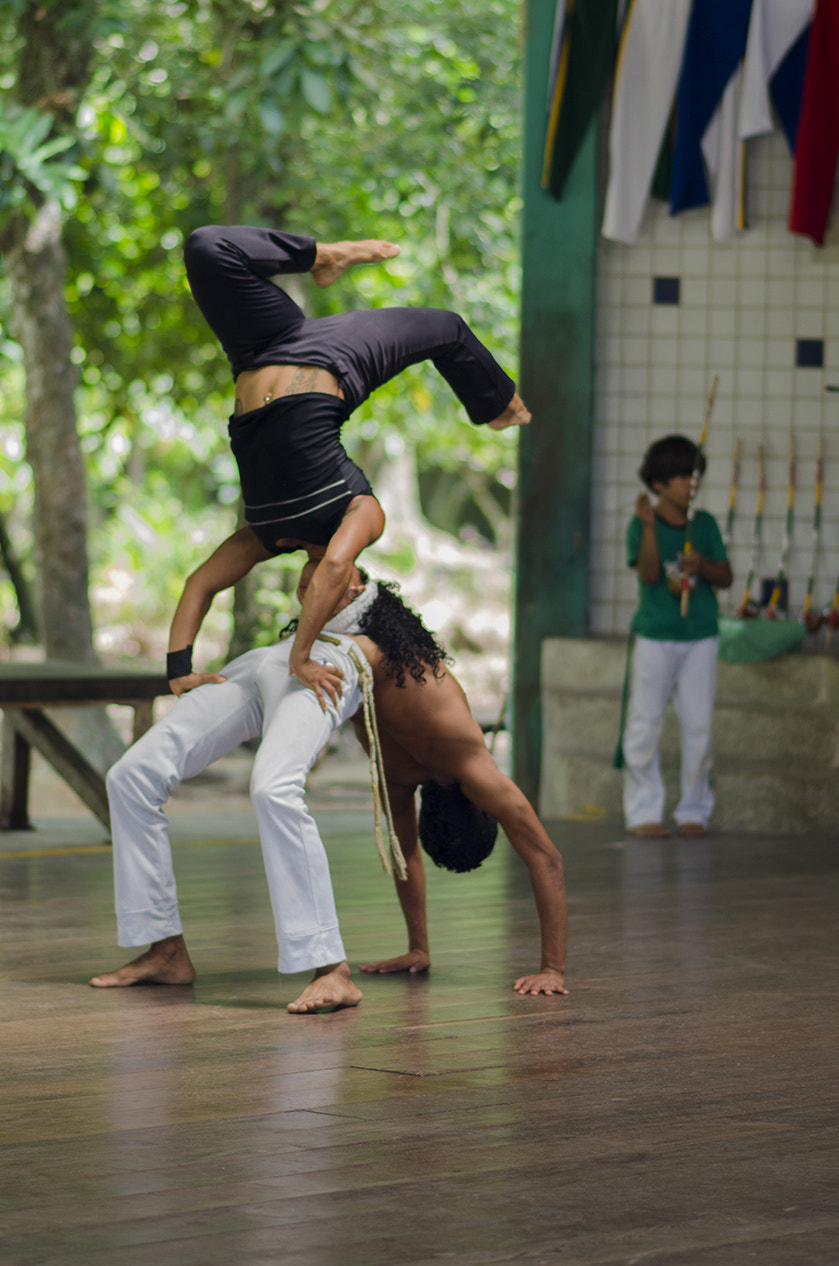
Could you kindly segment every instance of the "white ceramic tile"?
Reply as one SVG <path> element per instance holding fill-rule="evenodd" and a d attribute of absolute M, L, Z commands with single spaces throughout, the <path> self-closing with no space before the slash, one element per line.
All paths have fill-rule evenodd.
<path fill-rule="evenodd" d="M 709 313 L 709 334 L 714 337 L 733 337 L 736 331 L 736 310 L 730 309 L 710 308 Z"/>
<path fill-rule="evenodd" d="M 648 365 L 650 358 L 652 346 L 652 341 L 645 337 L 636 337 L 624 335 L 621 341 L 621 360 L 623 365 L 629 366 Z"/>
<path fill-rule="evenodd" d="M 793 414 L 793 406 L 790 393 L 791 391 L 792 375 L 791 371 L 775 372 L 769 371 L 766 376 L 767 390 L 767 395 L 762 404 L 764 424 L 767 429 L 772 431 L 789 430 Z M 771 391 L 773 381 L 778 384 L 779 390 Z"/>
<path fill-rule="evenodd" d="M 621 429 L 619 451 L 622 457 L 632 459 L 636 465 L 640 463 L 643 454 L 648 444 L 648 428 L 645 415 L 645 421 L 643 425 L 636 425 L 624 424 Z M 625 468 L 623 468 L 623 474 L 625 474 Z"/>
<path fill-rule="evenodd" d="M 649 414 L 651 426 L 657 433 L 662 434 L 673 429 L 676 422 L 676 403 L 672 395 L 652 396 L 649 402 Z"/>
<path fill-rule="evenodd" d="M 679 362 L 680 340 L 674 337 L 658 337 L 650 340 L 650 364 L 655 367 L 675 367 Z"/>
<path fill-rule="evenodd" d="M 821 339 L 824 335 L 824 315 L 822 311 L 797 309 L 795 316 L 795 337 L 799 339 Z"/>
<path fill-rule="evenodd" d="M 663 336 L 672 337 L 677 336 L 683 331 L 682 320 L 683 315 L 678 307 L 674 305 L 653 305 L 650 315 L 650 333 L 655 339 Z"/>
<path fill-rule="evenodd" d="M 797 368 L 793 370 L 794 393 L 796 400 L 820 398 L 824 390 L 824 376 L 822 370 L 813 368 L 803 369 Z"/>
<path fill-rule="evenodd" d="M 735 411 L 736 425 L 738 429 L 747 428 L 758 430 L 763 424 L 765 405 L 763 399 L 741 399 L 736 402 Z"/>
<path fill-rule="evenodd" d="M 675 397 L 678 387 L 678 373 L 675 367 L 653 366 L 650 370 L 650 391 L 653 396 L 666 396 Z"/>
<path fill-rule="evenodd" d="M 738 281 L 737 288 L 737 303 L 740 308 L 754 308 L 764 311 L 767 295 L 767 286 L 765 281 L 762 277 L 760 280 L 751 280 L 743 279 Z"/>
<path fill-rule="evenodd" d="M 624 367 L 621 372 L 623 390 L 628 394 L 641 394 L 646 395 L 649 385 L 649 371 L 647 366 Z"/>
<path fill-rule="evenodd" d="M 709 250 L 709 274 L 714 280 L 732 278 L 736 272 L 736 254 L 732 255 L 732 250 L 722 243 L 714 243 Z"/>
<path fill-rule="evenodd" d="M 810 399 L 798 399 L 795 404 L 794 417 L 794 425 L 796 433 L 809 431 L 817 432 L 822 428 L 824 411 L 823 406 L 823 398 L 821 397 Z M 815 452 L 815 440 L 810 449 L 802 450 Z"/>
<path fill-rule="evenodd" d="M 774 364 L 780 367 L 768 367 L 765 372 L 764 381 L 767 405 L 778 403 L 785 404 L 792 399 L 794 386 L 794 371 L 791 365 L 787 368 L 781 367 L 783 363 L 779 357 Z"/>
<path fill-rule="evenodd" d="M 823 280 L 819 277 L 819 279 L 797 280 L 795 287 L 795 302 L 798 309 L 812 309 L 820 312 L 824 306 L 825 296 L 825 289 Z"/>
<path fill-rule="evenodd" d="M 763 397 L 763 371 L 744 367 L 738 366 L 734 387 L 734 393 L 738 399 L 750 397 Z"/>
<path fill-rule="evenodd" d="M 776 245 L 772 251 L 768 264 L 768 277 L 779 279 L 787 278 L 791 280 L 795 278 L 796 266 L 795 251 L 794 247 L 786 245 Z"/>
<path fill-rule="evenodd" d="M 707 331 L 707 312 L 703 309 L 683 309 L 680 314 L 679 333 L 683 339 L 704 339 Z"/>
<path fill-rule="evenodd" d="M 623 380 L 627 373 L 621 366 L 608 364 L 598 366 L 596 373 L 597 389 L 604 394 L 617 394 L 621 392 L 625 385 Z"/>
<path fill-rule="evenodd" d="M 772 339 L 785 339 L 789 346 L 794 346 L 794 330 L 795 318 L 793 309 L 767 307 L 766 316 L 766 337 Z"/>
<path fill-rule="evenodd" d="M 736 358 L 738 366 L 738 371 L 743 368 L 753 369 L 757 368 L 762 369 L 766 358 L 766 344 L 762 339 L 749 337 L 740 337 L 736 345 Z"/>
<path fill-rule="evenodd" d="M 724 338 L 712 337 L 708 343 L 708 364 L 711 371 L 715 373 L 721 373 L 726 370 L 730 370 L 736 364 L 736 346 L 734 340 L 729 337 Z"/>
<path fill-rule="evenodd" d="M 623 303 L 648 306 L 652 303 L 652 279 L 649 274 L 645 276 L 625 277 L 623 287 Z"/>
<path fill-rule="evenodd" d="M 641 245 L 636 245 L 625 250 L 624 271 L 627 276 L 648 278 L 653 274 L 652 253 L 649 247 Z"/>
<path fill-rule="evenodd" d="M 643 431 L 648 415 L 646 395 L 640 395 L 630 396 L 623 396 L 622 416 L 623 420 L 623 430 L 633 429 L 636 424 L 642 424 L 638 429 Z"/>
<path fill-rule="evenodd" d="M 737 280 L 729 274 L 712 277 L 710 289 L 710 303 L 715 308 L 735 308 L 737 301 Z"/>
<path fill-rule="evenodd" d="M 709 351 L 707 342 L 704 336 L 697 336 L 693 337 L 683 337 L 678 342 L 678 354 L 677 358 L 679 366 L 683 369 L 688 367 L 692 368 L 703 367 L 707 365 Z"/>
<path fill-rule="evenodd" d="M 688 276 L 683 279 L 680 294 L 680 305 L 683 309 L 695 307 L 704 310 L 707 306 L 710 284 L 707 276 Z"/>

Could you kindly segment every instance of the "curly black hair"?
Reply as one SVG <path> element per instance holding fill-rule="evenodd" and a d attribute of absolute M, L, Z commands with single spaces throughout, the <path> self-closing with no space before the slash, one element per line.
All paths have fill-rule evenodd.
<path fill-rule="evenodd" d="M 404 688 L 406 683 L 406 671 L 419 683 L 424 683 L 426 671 L 431 671 L 436 678 L 441 675 L 443 666 L 452 662 L 451 658 L 420 618 L 403 600 L 397 583 L 378 580 L 376 599 L 359 621 L 359 631 L 376 643 L 383 655 L 385 675 L 395 679 L 397 687 Z M 289 636 L 295 632 L 298 622 L 295 618 L 280 633 L 281 638 Z M 359 567 L 361 579 L 365 585 L 369 582 L 369 575 Z"/>
<path fill-rule="evenodd" d="M 416 613 L 403 602 L 398 583 L 381 581 L 377 582 L 377 598 L 360 620 L 360 632 L 376 643 L 383 655 L 386 676 L 395 678 L 397 687 L 404 687 L 406 669 L 418 683 L 424 682 L 426 670 L 430 670 L 435 677 L 441 675 L 443 665 L 451 662 L 451 658 Z"/>
<path fill-rule="evenodd" d="M 418 827 L 419 838 L 424 850 L 437 866 L 458 873 L 465 873 L 479 867 L 493 849 L 497 833 L 497 822 L 495 818 L 481 810 L 465 795 L 459 783 L 446 786 L 427 782 L 420 789 L 421 804 Z"/>

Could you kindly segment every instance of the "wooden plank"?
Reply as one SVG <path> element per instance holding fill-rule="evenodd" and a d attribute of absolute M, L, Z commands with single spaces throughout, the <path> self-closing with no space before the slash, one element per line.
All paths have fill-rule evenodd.
<path fill-rule="evenodd" d="M 104 825 L 110 830 L 110 815 L 104 778 L 89 763 L 83 755 L 45 714 L 38 709 L 14 709 L 6 708 L 6 718 L 10 720 L 17 734 L 40 753 Z"/>
<path fill-rule="evenodd" d="M 56 706 L 71 704 L 109 703 L 153 698 L 170 693 L 166 674 L 156 672 L 105 668 L 54 661 L 35 664 L 14 662 L 0 665 L 0 707 L 5 705 Z"/>
<path fill-rule="evenodd" d="M 0 761 L 0 830 L 29 830 L 33 827 L 28 814 L 28 794 L 30 770 L 30 745 L 15 727 L 15 714 L 13 710 L 7 710 L 3 718 L 2 743 L 2 757 Z"/>

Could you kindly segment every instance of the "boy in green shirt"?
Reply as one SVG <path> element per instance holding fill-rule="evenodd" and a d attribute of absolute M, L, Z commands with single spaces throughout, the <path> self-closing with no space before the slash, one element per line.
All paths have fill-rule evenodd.
<path fill-rule="evenodd" d="M 718 638 L 716 589 L 730 587 L 733 577 L 719 529 L 712 515 L 699 509 L 693 517 L 690 552 L 684 554 L 692 472 L 697 458 L 697 446 L 684 436 L 670 435 L 650 445 L 638 475 L 658 500 L 654 509 L 648 492 L 640 494 L 626 536 L 628 565 L 638 571 L 640 600 L 631 625 L 635 640 L 632 656 L 630 697 L 623 739 L 624 777 L 624 813 L 628 831 L 643 837 L 662 837 L 671 834 L 664 824 L 664 788 L 660 772 L 658 749 L 667 704 L 672 697 L 681 732 L 681 796 L 674 813 L 680 835 L 704 836 L 713 806 L 713 793 L 710 787 L 712 722 L 715 692 Z M 681 615 L 681 590 L 686 575 L 691 586 L 687 615 Z M 704 474 L 705 458 L 700 455 L 699 470 Z"/>

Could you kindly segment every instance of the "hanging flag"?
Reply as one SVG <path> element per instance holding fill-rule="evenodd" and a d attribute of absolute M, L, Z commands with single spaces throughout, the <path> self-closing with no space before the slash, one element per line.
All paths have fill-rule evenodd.
<path fill-rule="evenodd" d="M 701 149 L 706 165 L 712 206 L 711 221 L 712 237 L 716 240 L 723 240 L 733 235 L 735 230 L 746 228 L 744 206 L 745 149 L 737 134 L 740 93 L 742 73 L 739 66 L 729 81 L 721 101 L 702 137 Z"/>
<path fill-rule="evenodd" d="M 778 114 L 790 151 L 794 155 L 801 109 L 811 26 L 808 24 L 781 63 L 770 81 L 770 92 Z"/>
<path fill-rule="evenodd" d="M 541 185 L 559 200 L 577 153 L 600 103 L 605 85 L 612 72 L 616 53 L 618 0 L 560 0 L 555 31 L 552 73 L 542 181 Z"/>
<path fill-rule="evenodd" d="M 836 76 L 839 63 L 839 0 L 817 0 L 809 44 L 800 119 L 795 148 L 792 195 L 789 218 L 789 231 L 809 236 L 817 245 L 823 245 L 831 205 L 839 148 L 839 83 Z"/>
<path fill-rule="evenodd" d="M 771 102 L 775 104 L 792 150 L 794 146 L 800 108 L 806 51 L 815 0 L 753 0 L 744 67 L 739 116 L 739 135 L 742 140 L 769 133 L 774 130 Z"/>
<path fill-rule="evenodd" d="M 694 0 L 688 31 L 677 100 L 677 123 L 671 191 L 671 210 L 673 214 L 709 203 L 709 194 L 701 148 L 701 141 L 731 79 L 745 53 L 752 0 Z"/>
<path fill-rule="evenodd" d="M 609 143 L 610 168 L 602 232 L 605 237 L 629 243 L 637 237 L 664 135 L 668 125 L 683 55 L 692 0 L 631 0 L 621 39 L 616 69 Z"/>

